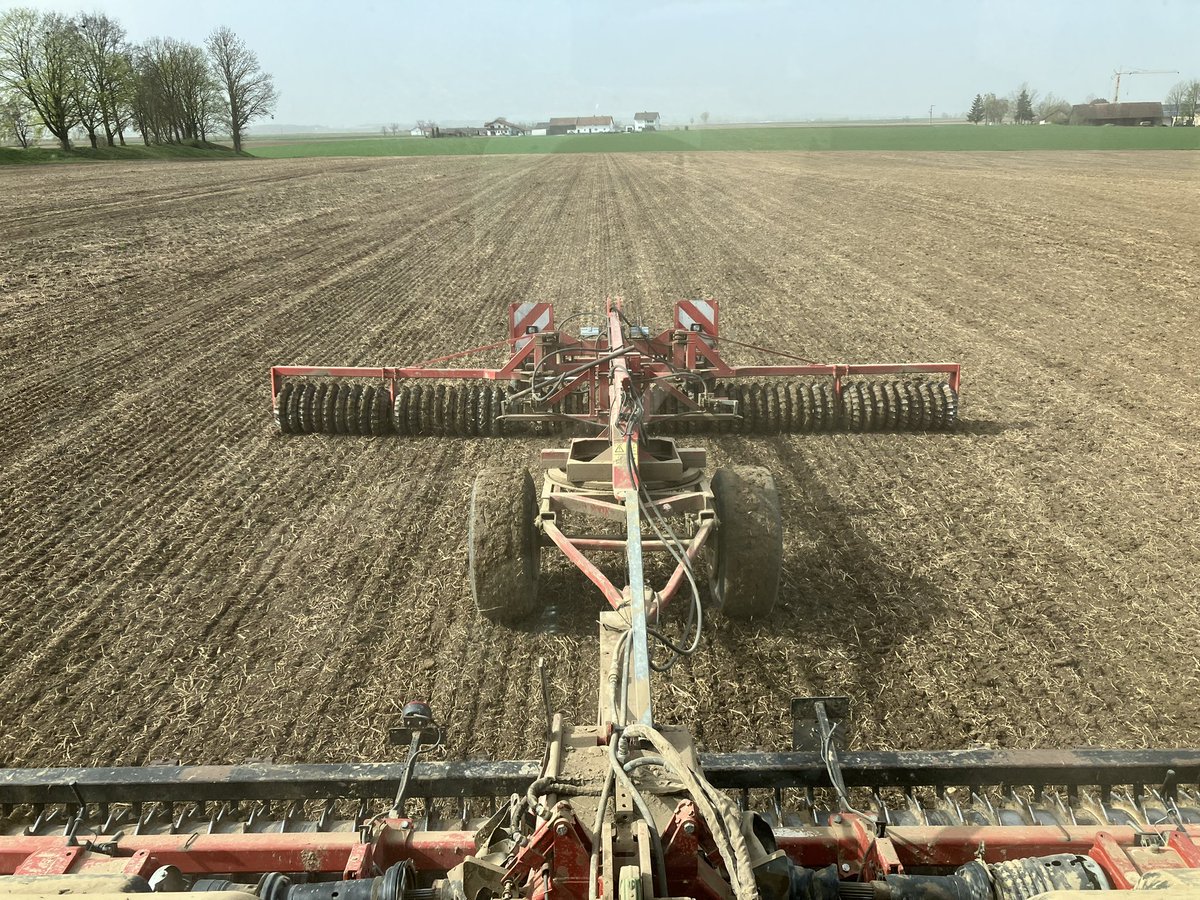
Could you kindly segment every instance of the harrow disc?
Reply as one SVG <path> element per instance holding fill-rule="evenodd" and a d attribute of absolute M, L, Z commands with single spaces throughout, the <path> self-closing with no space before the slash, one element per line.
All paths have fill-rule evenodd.
<path fill-rule="evenodd" d="M 953 430 L 958 420 L 958 396 L 949 383 L 920 380 L 879 380 L 854 379 L 844 381 L 836 396 L 833 381 L 767 380 L 716 384 L 714 395 L 737 402 L 739 418 L 722 420 L 672 420 L 670 416 L 689 412 L 689 408 L 675 397 L 666 397 L 654 413 L 665 418 L 654 420 L 650 431 L 665 434 L 735 433 L 748 434 L 814 433 L 839 429 L 853 432 Z M 435 381 L 415 379 L 395 382 L 394 391 L 385 383 L 366 384 L 341 381 L 285 381 L 276 398 L 275 419 L 282 434 L 346 434 L 378 436 L 392 434 L 446 437 L 497 436 L 526 433 L 542 435 L 562 432 L 564 421 L 516 421 L 503 419 L 505 387 L 489 381 Z M 588 396 L 583 391 L 565 396 L 554 411 L 576 416 L 588 410 Z"/>

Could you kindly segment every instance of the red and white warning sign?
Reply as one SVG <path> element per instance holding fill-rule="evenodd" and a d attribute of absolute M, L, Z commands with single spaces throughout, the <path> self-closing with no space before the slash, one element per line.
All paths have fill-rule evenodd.
<path fill-rule="evenodd" d="M 711 337 L 716 337 L 718 333 L 718 305 L 716 301 L 699 299 L 677 301 L 675 308 L 675 326 L 676 330 L 699 331 Z"/>
<path fill-rule="evenodd" d="M 510 307 L 510 339 L 514 340 L 516 349 L 520 349 L 527 344 L 532 334 L 550 330 L 553 325 L 553 308 L 550 303 L 538 302 L 513 303 Z"/>

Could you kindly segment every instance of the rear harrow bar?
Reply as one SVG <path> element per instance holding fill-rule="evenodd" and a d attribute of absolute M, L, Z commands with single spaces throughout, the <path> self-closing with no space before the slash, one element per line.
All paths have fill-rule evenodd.
<path fill-rule="evenodd" d="M 411 367 L 348 367 L 276 366 L 271 369 L 272 400 L 277 425 L 284 434 L 402 435 L 468 437 L 558 433 L 571 424 L 594 431 L 606 427 L 613 401 L 612 368 L 616 361 L 607 335 L 585 327 L 578 336 L 554 329 L 550 304 L 514 304 L 510 309 L 508 341 L 513 354 L 499 368 L 448 368 L 445 363 L 496 349 L 494 344 Z M 958 424 L 960 368 L 954 364 L 814 364 L 784 351 L 775 353 L 784 363 L 735 367 L 722 358 L 716 301 L 683 301 L 676 305 L 675 327 L 652 338 L 644 327 L 632 324 L 620 357 L 644 408 L 644 421 L 662 434 L 720 433 L 787 434 L 830 432 L 949 431 Z"/>

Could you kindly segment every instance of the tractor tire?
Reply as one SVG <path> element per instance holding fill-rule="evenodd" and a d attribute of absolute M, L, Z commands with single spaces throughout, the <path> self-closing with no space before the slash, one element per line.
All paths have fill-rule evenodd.
<path fill-rule="evenodd" d="M 540 559 L 540 545 L 536 527 L 538 499 L 533 480 L 526 470 L 486 469 L 477 474 L 471 496 L 468 541 L 469 569 L 471 592 L 478 609 L 487 619 L 498 622 L 516 622 L 530 615 L 538 606 L 537 595 Z"/>
<path fill-rule="evenodd" d="M 711 578 L 713 593 L 720 603 L 723 615 L 732 619 L 746 619 L 764 617 L 772 611 L 778 595 L 783 549 L 783 530 L 777 489 L 772 475 L 764 468 L 748 466 L 717 469 L 711 481 L 718 520 L 716 558 Z"/>

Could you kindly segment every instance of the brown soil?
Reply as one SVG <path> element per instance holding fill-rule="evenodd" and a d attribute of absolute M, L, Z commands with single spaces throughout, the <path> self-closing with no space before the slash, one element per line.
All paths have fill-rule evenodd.
<path fill-rule="evenodd" d="M 690 725 L 710 749 L 787 745 L 789 697 L 802 693 L 853 695 L 859 747 L 1193 745 L 1200 725 L 1200 424 L 1200 318 L 1200 173 L 1191 154 L 713 154 L 297 161 L 52 167 L 5 172 L 6 216 L 0 224 L 0 631 L 0 765 L 388 758 L 385 735 L 407 698 L 427 697 L 448 724 L 451 755 L 533 755 L 541 748 L 539 655 L 552 666 L 552 701 L 580 722 L 595 716 L 598 592 L 547 551 L 540 590 L 553 609 L 519 630 L 486 623 L 475 614 L 466 578 L 466 513 L 474 474 L 483 467 L 532 465 L 541 439 L 280 437 L 270 415 L 265 374 L 270 363 L 400 364 L 502 337 L 506 304 L 516 298 L 555 299 L 561 317 L 618 293 L 659 327 L 680 295 L 716 296 L 728 336 L 828 360 L 960 360 L 966 368 L 960 433 L 706 437 L 714 465 L 764 465 L 776 475 L 787 533 L 781 598 L 771 623 L 711 627 L 700 652 L 657 683 L 658 718 Z"/>

